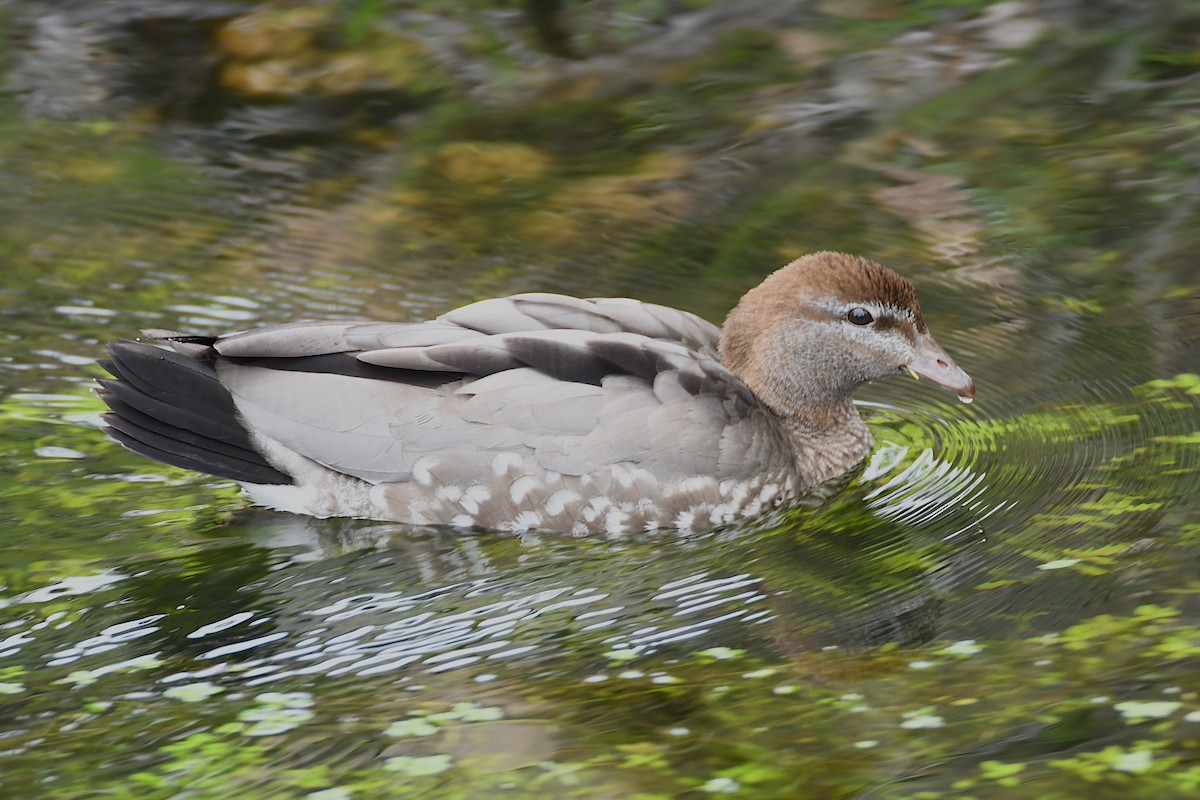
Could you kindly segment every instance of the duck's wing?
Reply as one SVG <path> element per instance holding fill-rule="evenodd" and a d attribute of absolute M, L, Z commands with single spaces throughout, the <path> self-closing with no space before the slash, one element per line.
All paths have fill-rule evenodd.
<path fill-rule="evenodd" d="M 545 293 L 482 301 L 423 324 L 322 323 L 279 326 L 222 337 L 213 343 L 218 374 L 251 432 L 330 469 L 377 484 L 415 480 L 462 485 L 482 481 L 500 463 L 520 462 L 567 475 L 582 475 L 615 463 L 633 463 L 657 476 L 740 475 L 778 443 L 763 432 L 763 410 L 746 388 L 716 357 L 717 327 L 685 312 L 624 299 L 582 300 Z"/>
<path fill-rule="evenodd" d="M 677 342 L 698 349 L 717 350 L 720 328 L 689 312 L 626 298 L 597 298 L 588 300 L 550 293 L 527 293 L 471 303 L 425 323 L 393 323 L 325 321 L 278 325 L 219 337 L 217 350 L 227 357 L 297 357 L 346 352 L 446 344 L 494 334 L 554 330 L 570 330 L 597 333 L 631 333 L 662 341 Z M 167 332 L 148 332 L 173 341 L 193 338 Z"/>

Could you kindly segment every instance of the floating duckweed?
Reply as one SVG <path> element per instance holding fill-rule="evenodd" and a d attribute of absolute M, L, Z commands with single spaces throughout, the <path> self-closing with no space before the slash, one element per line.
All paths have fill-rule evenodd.
<path fill-rule="evenodd" d="M 418 737 L 431 735 L 439 731 L 438 727 L 425 719 L 415 717 L 392 723 L 384 732 L 387 736 L 400 737 Z"/>
<path fill-rule="evenodd" d="M 312 694 L 305 692 L 292 692 L 288 693 L 272 692 L 266 692 L 256 696 L 256 701 L 265 705 L 287 708 L 308 708 L 314 705 Z"/>
<path fill-rule="evenodd" d="M 306 800 L 350 800 L 352 793 L 349 789 L 338 787 L 312 792 L 306 795 Z"/>
<path fill-rule="evenodd" d="M 311 694 L 304 692 L 283 693 L 279 692 L 268 692 L 257 695 L 255 699 L 260 705 L 241 711 L 238 715 L 238 721 L 254 723 L 241 732 L 248 736 L 266 736 L 275 735 L 289 731 L 313 718 L 315 714 L 309 709 L 314 703 Z"/>
<path fill-rule="evenodd" d="M 1135 723 L 1151 719 L 1160 719 L 1171 715 L 1181 707 L 1180 702 L 1170 701 L 1128 701 L 1115 704 L 1114 707 L 1128 722 Z"/>
<path fill-rule="evenodd" d="M 725 647 L 714 647 L 703 650 L 697 651 L 697 655 L 715 660 L 727 660 L 737 658 L 745 654 L 744 650 Z"/>
<path fill-rule="evenodd" d="M 387 759 L 383 767 L 386 771 L 399 772 L 415 777 L 436 775 L 451 769 L 453 762 L 452 756 L 445 754 L 439 754 L 421 757 L 400 756 Z"/>
<path fill-rule="evenodd" d="M 1151 768 L 1154 760 L 1153 755 L 1149 750 L 1136 750 L 1116 756 L 1112 762 L 1112 769 L 1116 771 L 1135 773 L 1145 772 Z"/>
<path fill-rule="evenodd" d="M 1081 563 L 1081 559 L 1075 558 L 1065 558 L 1049 561 L 1038 566 L 1038 570 L 1056 570 L 1068 568 L 1077 564 Z"/>
<path fill-rule="evenodd" d="M 73 684 L 76 688 L 85 687 L 95 683 L 99 677 L 99 673 L 91 670 L 77 670 L 71 672 L 63 678 L 55 682 L 61 684 L 66 683 Z"/>
<path fill-rule="evenodd" d="M 909 729 L 930 729 L 943 727 L 945 723 L 942 717 L 932 713 L 933 709 L 928 707 L 903 714 L 904 720 L 899 727 Z"/>
<path fill-rule="evenodd" d="M 957 642 L 936 652 L 952 655 L 968 656 L 977 654 L 982 651 L 982 647 L 973 640 L 968 639 Z"/>
<path fill-rule="evenodd" d="M 221 687 L 208 682 L 201 682 L 167 688 L 163 693 L 163 696 L 191 703 L 201 702 L 225 690 Z"/>
<path fill-rule="evenodd" d="M 646 673 L 636 670 L 626 670 L 618 673 L 618 677 L 625 679 L 636 679 L 644 677 Z"/>
<path fill-rule="evenodd" d="M 734 779 L 726 777 L 717 777 L 709 780 L 701 787 L 703 791 L 715 794 L 732 794 L 738 792 L 741 788 L 739 783 Z"/>
<path fill-rule="evenodd" d="M 799 689 L 796 686 L 788 684 L 780 685 L 773 688 L 773 693 L 779 695 L 786 695 L 793 694 Z"/>
<path fill-rule="evenodd" d="M 910 669 L 928 669 L 937 666 L 938 663 L 924 660 L 919 660 L 908 663 Z"/>
<path fill-rule="evenodd" d="M 238 716 L 239 721 L 255 723 L 244 731 L 245 735 L 252 736 L 268 736 L 287 732 L 313 718 L 315 714 L 310 710 L 303 708 L 287 708 L 276 706 L 263 706 L 244 710 Z"/>
<path fill-rule="evenodd" d="M 24 691 L 26 687 L 22 684 L 16 683 L 0 682 L 0 694 L 18 694 Z"/>
<path fill-rule="evenodd" d="M 742 677 L 748 679 L 756 679 L 769 677 L 775 675 L 777 671 L 773 668 L 765 668 L 749 672 L 743 674 Z"/>
<path fill-rule="evenodd" d="M 1025 763 L 1010 763 L 993 760 L 983 761 L 979 766 L 983 778 L 994 781 L 1002 786 L 1010 787 L 1018 785 L 1021 779 L 1015 777 L 1026 769 Z"/>

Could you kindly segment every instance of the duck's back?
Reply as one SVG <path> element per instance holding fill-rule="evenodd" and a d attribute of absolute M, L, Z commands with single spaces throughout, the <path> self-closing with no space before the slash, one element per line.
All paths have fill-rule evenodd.
<path fill-rule="evenodd" d="M 327 322 L 277 326 L 216 338 L 166 336 L 182 355 L 210 368 L 229 393 L 255 454 L 290 481 L 259 483 L 233 473 L 260 503 L 319 516 L 358 516 L 411 522 L 499 528 L 613 532 L 660 527 L 701 527 L 751 513 L 793 492 L 795 456 L 777 422 L 716 355 L 720 329 L 686 312 L 625 299 L 583 300 L 551 294 L 528 294 L 474 303 L 429 322 L 409 324 Z M 120 374 L 121 351 L 113 350 Z"/>

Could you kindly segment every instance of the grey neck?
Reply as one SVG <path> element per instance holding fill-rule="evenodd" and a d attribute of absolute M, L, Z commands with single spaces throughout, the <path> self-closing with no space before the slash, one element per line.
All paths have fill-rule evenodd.
<path fill-rule="evenodd" d="M 783 416 L 782 421 L 796 454 L 796 467 L 805 489 L 845 472 L 864 458 L 870 451 L 872 442 L 870 432 L 851 401 L 847 399 L 837 405 L 815 409 L 811 407 L 805 409 L 806 413 Z"/>

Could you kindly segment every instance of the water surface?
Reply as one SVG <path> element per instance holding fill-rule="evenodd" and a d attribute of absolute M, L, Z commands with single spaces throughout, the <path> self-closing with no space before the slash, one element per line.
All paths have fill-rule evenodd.
<path fill-rule="evenodd" d="M 575 11 L 566 40 L 511 13 L 311 5 L 291 11 L 164 2 L 106 16 L 83 8 L 53 16 L 32 5 L 12 15 L 8 101 L 0 121 L 0 336 L 0 549 L 0 788 L 11 797 L 546 797 L 1073 797 L 1085 783 L 1100 797 L 1190 797 L 1200 790 L 1197 578 L 1200 480 L 1200 350 L 1197 345 L 1195 82 L 1176 56 L 1189 47 L 1157 19 L 1033 13 L 980 3 L 905 16 L 889 4 L 863 4 L 859 15 L 785 4 L 716 4 L 666 20 Z M 890 263 L 917 283 L 931 330 L 979 384 L 974 405 L 902 377 L 870 385 L 858 397 L 877 444 L 866 465 L 806 504 L 710 531 L 603 539 L 469 532 L 347 520 L 318 521 L 249 508 L 231 484 L 148 462 L 104 439 L 91 386 L 105 342 L 154 327 L 213 333 L 300 318 L 419 320 L 474 299 L 522 291 L 633 296 L 686 308 L 718 322 L 743 291 L 796 255 L 818 249 L 854 250 Z M 1108 36 L 1141 25 L 1140 50 Z M 1173 9 L 1177 29 L 1198 20 Z"/>

